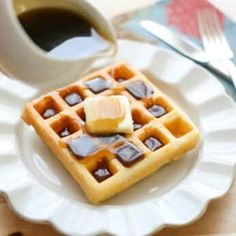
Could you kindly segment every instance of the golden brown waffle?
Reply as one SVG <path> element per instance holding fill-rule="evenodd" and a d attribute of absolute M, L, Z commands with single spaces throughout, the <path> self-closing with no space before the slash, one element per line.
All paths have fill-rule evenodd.
<path fill-rule="evenodd" d="M 91 202 L 97 204 L 124 190 L 135 183 L 152 173 L 168 162 L 179 159 L 182 155 L 196 146 L 199 140 L 199 132 L 187 117 L 172 103 L 168 97 L 164 94 L 141 73 L 125 63 L 119 63 L 93 73 L 68 86 L 49 93 L 38 98 L 26 105 L 22 117 L 30 125 L 32 125 L 38 134 L 47 144 L 60 161 L 61 161 L 79 184 Z M 85 117 L 83 109 L 83 100 L 88 97 L 104 95 L 108 96 L 117 94 L 127 96 L 130 101 L 135 130 L 132 134 L 127 136 L 115 135 L 108 137 L 92 137 L 87 134 L 84 123 Z M 94 86 L 97 82 L 99 82 L 99 87 Z"/>

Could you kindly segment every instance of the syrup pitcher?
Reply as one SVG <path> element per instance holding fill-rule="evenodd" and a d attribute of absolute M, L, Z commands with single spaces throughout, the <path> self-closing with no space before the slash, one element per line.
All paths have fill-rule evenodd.
<path fill-rule="evenodd" d="M 117 50 L 117 45 L 115 33 L 113 28 L 109 21 L 103 17 L 103 15 L 90 4 L 84 0 L 0 0 L 0 67 L 2 71 L 13 78 L 18 79 L 37 86 L 56 83 L 58 85 L 67 83 L 76 79 L 80 76 L 86 73 L 97 59 L 108 59 L 113 57 Z"/>

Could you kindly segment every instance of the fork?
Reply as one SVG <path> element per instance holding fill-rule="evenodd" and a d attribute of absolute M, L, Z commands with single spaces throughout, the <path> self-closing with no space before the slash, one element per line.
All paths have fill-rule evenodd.
<path fill-rule="evenodd" d="M 224 34 L 222 28 L 220 24 L 219 18 L 216 13 L 209 9 L 204 9 L 197 12 L 199 28 L 200 33 L 203 44 L 204 47 L 209 59 L 209 61 L 221 63 L 225 65 L 229 73 L 235 87 L 236 87 L 236 67 L 232 61 L 231 60 L 234 56 L 234 55 Z"/>

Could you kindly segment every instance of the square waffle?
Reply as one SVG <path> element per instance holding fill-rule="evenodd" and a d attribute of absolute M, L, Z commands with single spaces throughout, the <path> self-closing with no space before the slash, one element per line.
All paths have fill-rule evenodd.
<path fill-rule="evenodd" d="M 199 133 L 192 122 L 180 111 L 176 105 L 141 73 L 125 63 L 118 63 L 95 72 L 66 87 L 53 91 L 30 102 L 25 107 L 22 116 L 23 120 L 28 124 L 33 126 L 37 133 L 80 185 L 87 197 L 92 203 L 97 204 L 128 188 L 130 186 L 152 173 L 168 162 L 179 159 L 182 155 L 196 146 L 199 140 Z M 127 135 L 115 134 L 104 136 L 92 136 L 86 132 L 84 106 L 84 100 L 89 96 L 101 96 L 122 95 L 126 96 L 129 100 L 132 113 L 134 132 Z"/>

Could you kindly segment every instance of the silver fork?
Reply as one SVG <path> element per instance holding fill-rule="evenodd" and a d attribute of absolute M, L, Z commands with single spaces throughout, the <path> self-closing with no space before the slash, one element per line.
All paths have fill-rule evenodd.
<path fill-rule="evenodd" d="M 199 28 L 204 48 L 209 58 L 209 61 L 216 62 L 218 62 L 224 64 L 228 70 L 235 87 L 236 87 L 236 67 L 232 61 L 231 60 L 234 56 L 234 55 L 229 45 L 221 27 L 219 20 L 219 18 L 216 13 L 211 10 L 207 9 L 203 9 L 203 10 L 198 11 L 198 20 Z"/>

